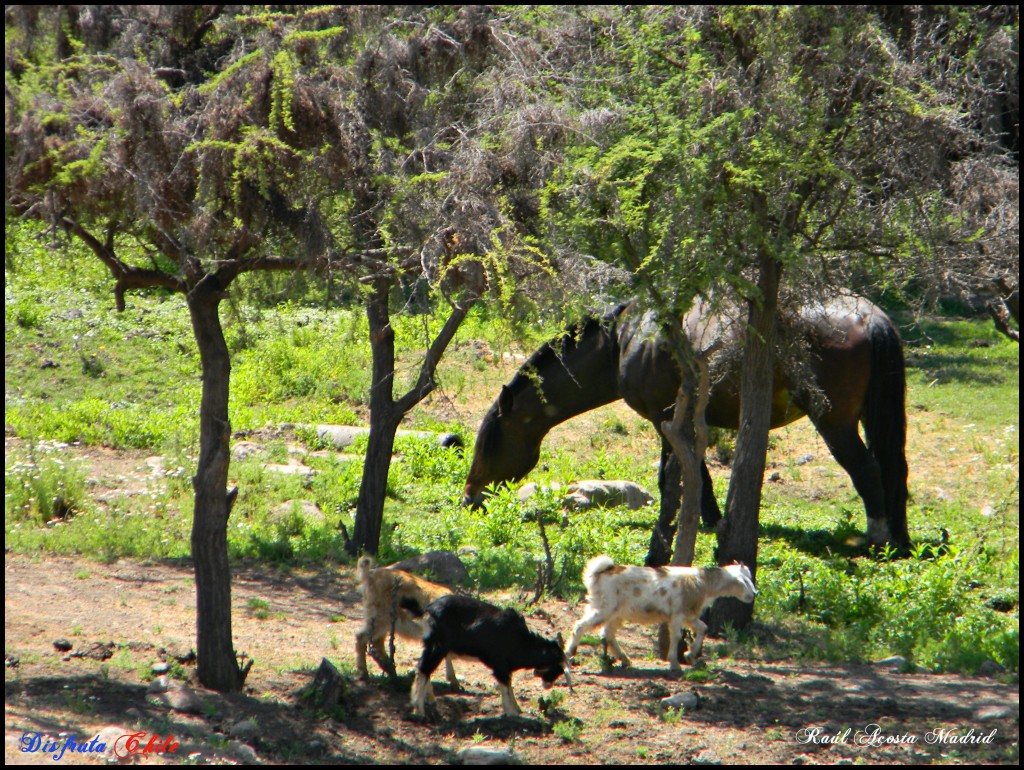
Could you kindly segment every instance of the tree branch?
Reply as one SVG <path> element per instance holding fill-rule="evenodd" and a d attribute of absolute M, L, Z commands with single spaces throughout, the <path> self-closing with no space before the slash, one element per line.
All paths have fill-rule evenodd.
<path fill-rule="evenodd" d="M 405 414 L 437 387 L 434 376 L 439 362 L 462 322 L 479 297 L 474 297 L 452 305 L 452 311 L 441 330 L 426 352 L 416 384 L 405 394 L 394 403 Z"/>

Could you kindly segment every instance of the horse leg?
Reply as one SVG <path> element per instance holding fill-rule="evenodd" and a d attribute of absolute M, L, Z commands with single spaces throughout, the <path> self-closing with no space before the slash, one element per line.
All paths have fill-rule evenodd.
<path fill-rule="evenodd" d="M 659 468 L 659 481 L 660 503 L 659 517 L 653 530 L 648 554 L 644 565 L 651 567 L 665 566 L 670 561 L 674 537 L 674 524 L 681 505 L 681 475 L 679 463 L 666 440 L 662 439 L 662 450 Z"/>
<path fill-rule="evenodd" d="M 867 536 L 871 545 L 879 546 L 887 544 L 890 540 L 891 535 L 886 515 L 884 490 L 880 466 L 868 450 L 860 436 L 856 425 L 839 427 L 816 423 L 814 423 L 833 456 L 849 475 L 857 492 L 863 500 L 867 517 Z"/>
<path fill-rule="evenodd" d="M 654 567 L 666 565 L 671 557 L 675 531 L 674 526 L 682 501 L 681 471 L 679 462 L 667 441 L 663 439 L 659 476 L 660 509 L 659 517 L 652 534 L 651 543 L 645 565 Z M 713 530 L 722 517 L 714 492 L 713 485 L 706 463 L 701 461 L 702 486 L 701 505 L 701 518 L 704 526 Z"/>
<path fill-rule="evenodd" d="M 708 470 L 706 462 L 702 461 L 701 466 L 702 484 L 701 516 L 703 525 L 707 528 L 713 531 L 722 517 L 714 492 L 712 479 Z"/>

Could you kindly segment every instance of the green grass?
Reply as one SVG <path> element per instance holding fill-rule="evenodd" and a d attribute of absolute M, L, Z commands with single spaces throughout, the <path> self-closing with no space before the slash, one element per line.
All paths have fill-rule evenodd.
<path fill-rule="evenodd" d="M 851 542 L 864 528 L 863 506 L 840 470 L 819 498 L 795 495 L 786 484 L 766 485 L 762 510 L 756 620 L 773 631 L 774 654 L 833 661 L 870 660 L 896 653 L 930 669 L 971 672 L 988 658 L 1015 672 L 1019 664 L 1019 349 L 982 320 L 948 319 L 903 324 L 908 364 L 908 439 L 912 455 L 909 523 L 918 551 L 907 559 L 872 558 Z M 22 443 L 5 458 L 5 545 L 14 551 L 80 553 L 99 560 L 188 557 L 200 387 L 198 358 L 183 300 L 160 292 L 129 296 L 127 312 L 115 313 L 108 279 L 90 257 L 51 248 L 26 230 L 8 229 L 5 280 L 5 422 Z M 657 509 L 563 512 L 558 494 L 536 496 L 525 508 L 510 490 L 496 493 L 483 511 L 459 505 L 476 425 L 445 421 L 422 410 L 411 415 L 414 426 L 458 433 L 468 446 L 463 454 L 412 438 L 399 439 L 388 485 L 380 559 L 387 561 L 438 548 L 459 550 L 478 588 L 532 590 L 545 555 L 538 518 L 542 518 L 555 569 L 555 589 L 570 600 L 581 595 L 580 569 L 591 556 L 605 552 L 621 563 L 643 563 Z M 369 356 L 364 317 L 358 309 L 327 310 L 308 302 L 264 307 L 225 302 L 223 323 L 232 353 L 232 430 L 249 431 L 281 423 L 358 422 L 365 413 Z M 317 472 L 308 480 L 267 471 L 262 463 L 285 461 L 289 451 L 279 440 L 260 456 L 232 462 L 229 475 L 240 491 L 229 524 L 230 557 L 287 565 L 347 563 L 338 524 L 352 526 L 366 441 L 347 451 L 299 458 Z M 539 484 L 587 478 L 628 478 L 656 491 L 655 455 L 637 457 L 649 427 L 639 420 L 608 417 L 578 441 L 546 445 L 530 480 Z M 147 493 L 96 499 L 82 466 L 69 460 L 60 442 L 142 449 L 163 455 L 167 475 L 152 482 Z M 492 350 L 509 350 L 513 333 L 528 336 L 527 349 L 551 333 L 536 325 L 503 322 L 483 305 L 471 314 L 457 340 L 484 339 Z M 449 399 L 481 387 L 496 391 L 479 359 L 454 349 L 441 365 L 442 390 Z M 435 322 L 420 315 L 395 319 L 400 362 L 413 360 Z M 826 457 L 809 466 L 785 465 L 779 469 L 792 484 L 811 484 Z M 703 531 L 697 538 L 696 565 L 713 564 L 714 535 Z M 721 648 L 737 654 L 760 643 L 754 635 Z M 415 368 L 401 363 L 398 388 L 410 382 Z M 305 516 L 299 500 L 315 502 L 323 516 Z M 298 431 L 307 451 L 318 449 L 308 431 Z M 724 504 L 725 480 L 716 477 L 716 496 Z"/>

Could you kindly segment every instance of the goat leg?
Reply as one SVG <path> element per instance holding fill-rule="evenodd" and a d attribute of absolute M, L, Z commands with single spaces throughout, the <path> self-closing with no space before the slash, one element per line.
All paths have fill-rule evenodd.
<path fill-rule="evenodd" d="M 695 619 L 689 627 L 694 634 L 694 640 L 691 648 L 685 657 L 692 666 L 695 660 L 700 656 L 702 649 L 702 643 L 708 626 L 699 619 Z"/>
<path fill-rule="evenodd" d="M 386 674 L 392 679 L 397 678 L 397 672 L 395 668 L 393 660 L 384 652 L 383 647 L 382 640 L 373 640 L 369 647 L 369 654 Z"/>
<path fill-rule="evenodd" d="M 511 687 L 511 679 L 507 684 L 503 682 L 499 681 L 498 686 L 501 695 L 502 707 L 505 716 L 519 716 L 521 713 L 521 709 L 517 702 Z"/>

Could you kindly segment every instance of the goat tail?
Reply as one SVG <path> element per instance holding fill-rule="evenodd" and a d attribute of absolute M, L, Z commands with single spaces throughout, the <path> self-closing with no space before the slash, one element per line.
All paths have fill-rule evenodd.
<path fill-rule="evenodd" d="M 616 566 L 613 560 L 607 555 L 600 555 L 590 559 L 584 569 L 582 577 L 585 585 L 589 591 L 592 591 L 597 576 L 602 573 Z"/>
<path fill-rule="evenodd" d="M 366 585 L 370 571 L 375 567 L 375 562 L 371 556 L 362 556 L 357 563 L 357 576 L 359 583 Z"/>
<path fill-rule="evenodd" d="M 414 597 L 406 596 L 399 601 L 399 606 L 409 612 L 415 617 L 421 617 L 425 614 L 424 609 Z"/>

